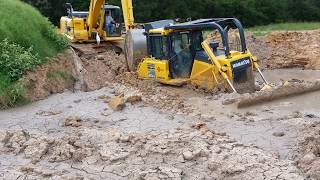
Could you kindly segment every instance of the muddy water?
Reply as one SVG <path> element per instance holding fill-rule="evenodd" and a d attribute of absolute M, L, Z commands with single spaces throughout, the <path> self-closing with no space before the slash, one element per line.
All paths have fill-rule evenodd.
<path fill-rule="evenodd" d="M 320 121 L 320 113 L 319 109 L 320 105 L 320 92 L 315 92 L 307 94 L 262 104 L 243 109 L 237 109 L 235 105 L 223 106 L 219 97 L 215 100 L 205 99 L 197 97 L 191 97 L 187 99 L 188 103 L 199 109 L 200 113 L 205 116 L 214 116 L 216 120 L 206 122 L 210 128 L 226 133 L 237 140 L 245 144 L 252 144 L 277 155 L 282 158 L 291 158 L 296 146 L 300 131 L 303 125 L 312 123 L 316 121 Z M 287 69 L 283 70 L 264 71 L 264 73 L 267 79 L 272 83 L 276 83 L 282 80 L 301 79 L 299 80 L 312 81 L 317 80 L 320 76 L 320 71 L 308 70 L 304 71 L 296 69 Z M 279 133 L 282 137 L 277 137 Z"/>
<path fill-rule="evenodd" d="M 273 70 L 267 70 L 263 72 L 266 77 L 268 81 L 275 83 L 279 82 L 281 80 L 287 80 L 296 79 L 308 81 L 320 80 L 320 70 L 310 70 L 292 69 L 275 69 Z M 261 80 L 260 77 L 259 80 Z"/>
<path fill-rule="evenodd" d="M 141 132 L 153 130 L 163 130 L 177 128 L 189 121 L 188 119 L 181 116 L 175 115 L 165 114 L 151 107 L 147 107 L 142 104 L 132 105 L 128 104 L 126 108 L 123 111 L 114 113 L 103 100 L 99 99 L 99 96 L 113 96 L 114 90 L 106 88 L 100 90 L 86 93 L 82 92 L 74 93 L 70 92 L 54 95 L 45 100 L 40 101 L 23 107 L 2 111 L 0 111 L 0 128 L 8 130 L 25 129 L 39 133 L 39 132 L 47 134 L 60 134 L 65 130 L 62 126 L 66 117 L 79 117 L 88 126 L 92 125 L 102 128 L 107 127 L 115 128 L 127 132 Z"/>

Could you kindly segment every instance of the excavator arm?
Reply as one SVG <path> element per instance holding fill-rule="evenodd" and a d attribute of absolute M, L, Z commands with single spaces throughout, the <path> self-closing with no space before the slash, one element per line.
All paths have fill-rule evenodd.
<path fill-rule="evenodd" d="M 90 35 L 93 31 L 94 33 L 94 29 L 97 29 L 99 17 L 101 13 L 101 9 L 103 5 L 104 5 L 106 1 L 104 0 L 91 0 L 90 5 L 89 14 L 88 18 L 87 23 L 89 30 Z M 121 0 L 123 15 L 126 31 L 134 27 L 134 20 L 133 9 L 132 0 Z"/>
<path fill-rule="evenodd" d="M 124 20 L 125 25 L 126 29 L 127 32 L 130 29 L 134 28 L 134 22 L 133 7 L 132 0 L 121 0 L 122 7 Z"/>
<path fill-rule="evenodd" d="M 89 13 L 87 21 L 87 24 L 89 29 L 89 33 L 90 35 L 93 31 L 93 29 L 97 29 L 98 22 L 99 16 L 100 15 L 102 6 L 105 4 L 105 0 L 91 0 L 90 4 Z"/>

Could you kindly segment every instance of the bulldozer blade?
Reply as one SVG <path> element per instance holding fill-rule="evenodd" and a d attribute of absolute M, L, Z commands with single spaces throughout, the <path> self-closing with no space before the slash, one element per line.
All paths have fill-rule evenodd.
<path fill-rule="evenodd" d="M 320 81 L 315 81 L 317 82 L 299 83 L 294 83 L 282 86 L 275 89 L 263 91 L 258 92 L 248 97 L 245 97 L 239 100 L 237 106 L 239 108 L 243 108 L 255 105 L 280 99 L 295 96 L 313 92 L 318 91 L 320 90 Z"/>

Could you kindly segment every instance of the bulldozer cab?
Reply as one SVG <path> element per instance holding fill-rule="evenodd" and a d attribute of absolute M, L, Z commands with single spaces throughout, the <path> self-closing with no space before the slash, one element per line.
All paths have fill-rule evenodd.
<path fill-rule="evenodd" d="M 157 33 L 150 33 L 147 35 L 149 51 L 149 54 L 157 59 L 168 59 L 170 66 L 170 75 L 174 78 L 186 78 L 190 76 L 194 59 L 199 59 L 209 63 L 211 63 L 202 46 L 202 42 L 206 39 L 210 39 L 209 44 L 213 52 L 216 57 L 220 56 L 224 58 L 229 58 L 232 53 L 241 51 L 243 53 L 247 50 L 242 26 L 236 19 L 204 19 L 173 25 L 169 25 L 163 28 L 171 33 L 164 35 Z M 230 35 L 234 37 L 229 39 Z"/>
<path fill-rule="evenodd" d="M 193 60 L 193 52 L 191 47 L 192 45 L 192 40 L 190 36 L 192 34 L 189 32 L 177 32 L 179 33 L 175 33 L 171 34 L 170 38 L 169 47 L 169 52 L 170 74 L 172 78 L 189 78 L 191 71 Z"/>
<path fill-rule="evenodd" d="M 225 58 L 229 58 L 231 55 L 231 53 L 237 51 L 243 53 L 247 51 L 246 43 L 243 28 L 241 24 L 237 19 L 231 18 L 225 19 L 203 19 L 180 24 L 170 25 L 165 27 L 166 30 L 179 31 L 185 31 L 189 33 L 189 37 L 191 40 L 191 44 L 194 45 L 193 50 L 196 52 L 204 50 L 201 44 L 204 40 L 208 39 L 211 47 L 214 52 L 215 56 L 225 56 Z"/>

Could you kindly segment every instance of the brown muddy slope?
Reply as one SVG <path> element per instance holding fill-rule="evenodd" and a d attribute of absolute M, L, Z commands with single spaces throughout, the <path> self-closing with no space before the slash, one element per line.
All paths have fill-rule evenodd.
<path fill-rule="evenodd" d="M 248 39 L 249 49 L 262 61 L 262 65 L 267 68 L 271 69 L 280 68 L 291 68 L 296 67 L 308 69 L 315 69 L 320 70 L 320 30 L 315 30 L 313 31 L 289 32 L 274 32 L 262 37 L 255 37 L 251 34 L 248 35 Z"/>
<path fill-rule="evenodd" d="M 24 76 L 22 80 L 27 83 L 27 87 L 26 96 L 29 100 L 34 101 L 40 100 L 45 98 L 52 94 L 61 93 L 68 89 L 72 90 L 73 88 L 76 76 L 76 73 L 74 69 L 74 64 L 72 51 L 69 49 L 50 60 L 47 64 L 42 65 L 29 72 Z"/>

